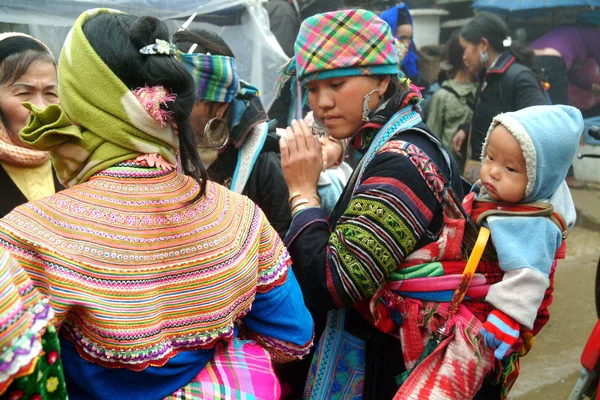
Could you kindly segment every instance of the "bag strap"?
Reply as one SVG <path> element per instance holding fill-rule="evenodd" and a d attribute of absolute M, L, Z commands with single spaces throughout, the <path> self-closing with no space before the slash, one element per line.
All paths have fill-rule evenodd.
<path fill-rule="evenodd" d="M 468 259 L 460 281 L 453 295 L 449 309 L 449 317 L 456 315 L 469 287 L 486 246 L 490 236 L 490 232 L 488 228 L 484 227 L 480 227 L 477 239 L 474 247 Z"/>
<path fill-rule="evenodd" d="M 563 240 L 567 238 L 568 234 L 568 225 L 563 217 L 559 212 L 555 211 L 552 204 L 545 202 L 536 202 L 521 204 L 506 203 L 493 201 L 484 199 L 475 199 L 473 207 L 472 216 L 475 220 L 476 226 L 480 226 L 484 219 L 491 215 L 504 216 L 544 217 L 548 217 L 558 228 L 562 234 Z"/>
<path fill-rule="evenodd" d="M 341 197 L 336 204 L 330 218 L 331 230 L 334 230 L 338 220 L 341 217 L 354 193 L 360 185 L 362 176 L 368 164 L 375 156 L 378 150 L 399 131 L 410 129 L 422 122 L 421 116 L 409 105 L 395 113 L 379 131 L 373 140 L 371 145 L 354 170 L 348 181 Z"/>
<path fill-rule="evenodd" d="M 439 89 L 441 90 L 445 90 L 450 93 L 454 95 L 458 100 L 462 102 L 462 98 L 455 89 L 449 86 L 443 86 Z M 466 100 L 465 99 L 465 103 L 473 112 L 475 108 L 475 104 Z"/>
<path fill-rule="evenodd" d="M 467 143 L 466 158 L 467 160 L 471 159 L 471 143 L 473 123 L 473 119 L 472 118 L 469 124 L 469 130 L 467 138 Z"/>

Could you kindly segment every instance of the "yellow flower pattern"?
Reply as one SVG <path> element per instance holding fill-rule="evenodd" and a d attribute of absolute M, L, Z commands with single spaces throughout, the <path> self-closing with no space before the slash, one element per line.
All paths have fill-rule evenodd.
<path fill-rule="evenodd" d="M 53 377 L 48 378 L 47 382 L 46 383 L 46 388 L 49 394 L 53 392 L 57 389 L 59 385 L 59 381 L 57 377 L 51 376 Z"/>

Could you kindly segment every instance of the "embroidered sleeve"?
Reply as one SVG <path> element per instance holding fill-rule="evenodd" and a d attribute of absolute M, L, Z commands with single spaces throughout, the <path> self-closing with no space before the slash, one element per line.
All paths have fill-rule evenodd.
<path fill-rule="evenodd" d="M 270 352 L 274 360 L 281 362 L 285 362 L 300 358 L 308 353 L 312 345 L 313 335 L 313 325 L 312 318 L 305 305 L 302 293 L 295 277 L 290 267 L 291 263 L 290 257 L 278 234 L 268 223 L 265 217 L 259 250 L 259 268 L 257 288 L 257 292 L 251 309 L 243 321 L 248 330 L 248 336 L 259 343 Z"/>
<path fill-rule="evenodd" d="M 17 262 L 27 276 L 28 285 L 31 284 L 30 290 L 38 289 L 30 294 L 36 293 L 40 297 L 40 293 L 48 297 L 50 305 L 54 313 L 56 327 L 58 330 L 70 306 L 72 299 L 69 299 L 68 295 L 64 298 L 60 298 L 56 296 L 57 291 L 50 292 L 49 288 L 53 285 L 60 286 L 60 282 L 53 282 L 53 278 L 48 274 L 43 261 L 36 249 L 32 248 L 20 229 L 22 225 L 25 230 L 32 232 L 39 227 L 31 220 L 29 220 L 20 214 L 15 210 L 6 216 L 0 223 L 0 248 L 6 249 Z M 37 302 L 37 300 L 27 296 L 23 298 L 26 302 L 30 301 Z"/>
<path fill-rule="evenodd" d="M 431 222 L 440 206 L 438 200 L 430 190 L 423 175 L 427 171 L 419 171 L 407 157 L 388 149 L 375 157 L 366 170 L 362 182 L 330 237 L 327 259 L 327 278 L 329 289 L 338 305 L 349 305 L 370 297 L 375 293 L 406 256 L 411 253 L 424 236 L 436 234 L 429 232 Z"/>
<path fill-rule="evenodd" d="M 284 245 L 282 240 L 263 215 L 263 223 L 260 238 L 258 257 L 259 270 L 258 275 L 257 292 L 263 293 L 271 289 L 284 283 L 287 277 L 288 270 L 291 264 L 291 260 L 287 250 Z M 257 208 L 258 212 L 262 212 Z"/>
<path fill-rule="evenodd" d="M 2 353 L 0 360 L 0 395 L 4 392 L 16 376 L 26 375 L 28 371 L 35 366 L 35 361 L 42 351 L 41 342 L 41 337 L 53 318 L 53 312 L 47 300 L 34 288 L 33 284 L 16 260 L 11 257 L 8 251 L 0 247 L 0 346 Z"/>

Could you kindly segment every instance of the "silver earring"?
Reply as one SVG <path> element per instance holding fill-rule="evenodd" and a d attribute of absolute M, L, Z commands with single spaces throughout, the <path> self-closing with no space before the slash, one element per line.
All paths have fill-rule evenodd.
<path fill-rule="evenodd" d="M 216 117 L 209 120 L 206 124 L 204 128 L 203 143 L 196 148 L 210 148 L 215 150 L 219 150 L 223 148 L 227 144 L 229 137 L 229 129 L 225 120 L 221 118 Z"/>
<path fill-rule="evenodd" d="M 489 60 L 489 55 L 487 51 L 480 51 L 480 62 L 485 65 Z"/>
<path fill-rule="evenodd" d="M 370 92 L 365 95 L 364 98 L 363 104 L 362 121 L 367 122 L 369 121 L 369 116 L 368 116 L 370 112 L 369 105 L 370 98 L 373 93 L 378 92 L 381 90 L 379 88 L 375 88 Z"/>

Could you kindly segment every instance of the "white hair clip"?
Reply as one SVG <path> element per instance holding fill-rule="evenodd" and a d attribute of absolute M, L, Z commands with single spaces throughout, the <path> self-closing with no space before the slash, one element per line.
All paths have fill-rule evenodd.
<path fill-rule="evenodd" d="M 512 38 L 509 36 L 505 38 L 502 43 L 504 48 L 509 48 L 512 44 Z"/>
<path fill-rule="evenodd" d="M 165 55 L 175 55 L 177 50 L 176 46 L 172 44 L 167 41 L 160 39 L 156 39 L 154 44 L 151 44 L 143 47 L 138 51 L 142 54 L 147 55 L 154 55 L 158 54 Z"/>

